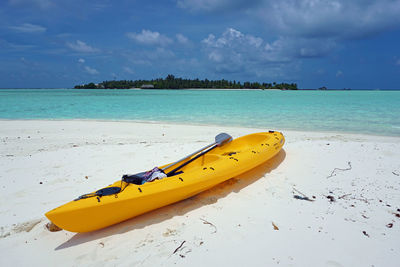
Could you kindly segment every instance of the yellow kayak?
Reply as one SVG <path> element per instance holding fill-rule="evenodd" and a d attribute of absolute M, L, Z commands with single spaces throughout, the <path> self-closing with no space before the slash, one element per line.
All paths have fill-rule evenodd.
<path fill-rule="evenodd" d="M 212 149 L 204 155 L 198 154 L 195 160 L 196 154 L 179 163 L 191 161 L 175 173 L 170 176 L 139 185 L 125 182 L 120 180 L 109 186 L 98 191 L 112 193 L 101 195 L 93 193 L 72 201 L 50 211 L 45 214 L 48 219 L 60 228 L 73 232 L 87 232 L 97 230 L 123 221 L 147 212 L 193 196 L 218 184 L 252 169 L 272 158 L 281 150 L 285 140 L 281 132 L 270 131 L 252 134 L 240 137 L 230 142 Z M 177 166 L 164 165 L 166 174 Z M 117 189 L 114 194 L 113 189 Z"/>

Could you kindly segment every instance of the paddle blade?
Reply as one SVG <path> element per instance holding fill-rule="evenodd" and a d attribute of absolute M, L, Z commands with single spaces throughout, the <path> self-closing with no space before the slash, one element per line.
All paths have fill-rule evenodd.
<path fill-rule="evenodd" d="M 218 134 L 215 138 L 215 143 L 217 146 L 221 146 L 232 141 L 233 138 L 228 134 L 226 133 L 222 133 Z"/>

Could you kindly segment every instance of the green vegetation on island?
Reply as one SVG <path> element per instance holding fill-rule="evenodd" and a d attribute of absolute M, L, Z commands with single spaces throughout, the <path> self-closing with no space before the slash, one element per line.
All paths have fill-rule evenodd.
<path fill-rule="evenodd" d="M 163 78 L 148 80 L 122 80 L 104 81 L 97 84 L 91 83 L 80 85 L 76 85 L 74 89 L 128 89 L 132 88 L 155 89 L 186 89 L 193 88 L 238 89 L 268 89 L 297 90 L 297 83 L 274 83 L 246 82 L 242 83 L 239 81 L 217 80 L 207 80 L 175 78 L 175 76 L 170 74 L 164 80 Z"/>

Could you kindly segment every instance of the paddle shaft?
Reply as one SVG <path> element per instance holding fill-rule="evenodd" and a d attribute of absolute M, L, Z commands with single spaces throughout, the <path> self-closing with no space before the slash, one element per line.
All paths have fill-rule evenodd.
<path fill-rule="evenodd" d="M 213 143 L 208 145 L 204 147 L 189 155 L 188 155 L 181 159 L 161 169 L 164 171 L 172 166 L 173 166 L 194 155 L 195 155 L 200 152 L 216 144 L 216 142 Z"/>
<path fill-rule="evenodd" d="M 203 155 L 216 148 L 219 145 L 215 145 L 213 146 L 207 150 L 201 153 L 200 153 L 191 159 L 182 164 L 166 174 L 167 176 L 167 177 L 172 175 L 178 170 L 182 168 L 188 164 L 192 162 Z"/>
<path fill-rule="evenodd" d="M 229 134 L 223 133 L 219 133 L 215 138 L 215 142 L 206 146 L 187 156 L 167 166 L 161 169 L 164 171 L 169 168 L 201 152 L 210 147 L 215 145 L 220 146 L 231 141 L 232 139 L 232 138 Z M 171 173 L 170 171 L 169 173 Z"/>

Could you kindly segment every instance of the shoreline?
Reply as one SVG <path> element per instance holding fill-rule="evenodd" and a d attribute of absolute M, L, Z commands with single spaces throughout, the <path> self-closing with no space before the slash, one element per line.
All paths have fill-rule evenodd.
<path fill-rule="evenodd" d="M 0 180 L 2 184 L 0 198 L 0 248 L 5 256 L 0 261 L 5 266 L 12 264 L 20 266 L 33 265 L 89 266 L 108 265 L 141 266 L 167 265 L 187 266 L 222 265 L 241 266 L 245 265 L 260 266 L 290 265 L 301 266 L 397 266 L 400 250 L 400 161 L 400 137 L 387 137 L 359 134 L 283 131 L 286 141 L 282 151 L 268 163 L 186 200 L 170 205 L 110 227 L 87 234 L 77 234 L 64 231 L 48 232 L 44 213 L 80 195 L 103 187 L 119 179 L 123 174 L 140 172 L 165 163 L 172 162 L 212 142 L 216 133 L 227 132 L 235 138 L 249 133 L 268 130 L 256 128 L 184 125 L 180 124 L 73 120 L 48 121 L 44 120 L 0 120 Z M 305 195 L 312 201 L 304 200 Z"/>
<path fill-rule="evenodd" d="M 182 126 L 208 127 L 231 128 L 256 129 L 260 131 L 264 131 L 273 130 L 284 132 L 305 133 L 314 134 L 312 133 L 329 134 L 334 134 L 338 135 L 342 134 L 347 135 L 353 135 L 389 138 L 400 138 L 400 135 L 377 134 L 358 132 L 352 132 L 324 130 L 301 130 L 281 128 L 277 128 L 273 127 L 269 128 L 261 128 L 256 126 L 228 125 L 211 124 L 191 123 L 184 123 L 168 121 L 152 121 L 130 120 L 129 119 L 125 120 L 99 119 L 80 119 L 82 118 L 74 119 L 14 119 L 10 119 L 0 118 L 0 122 L 11 122 L 15 121 L 26 122 L 32 121 L 41 122 L 93 122 L 116 123 L 151 124 L 160 124 Z"/>

